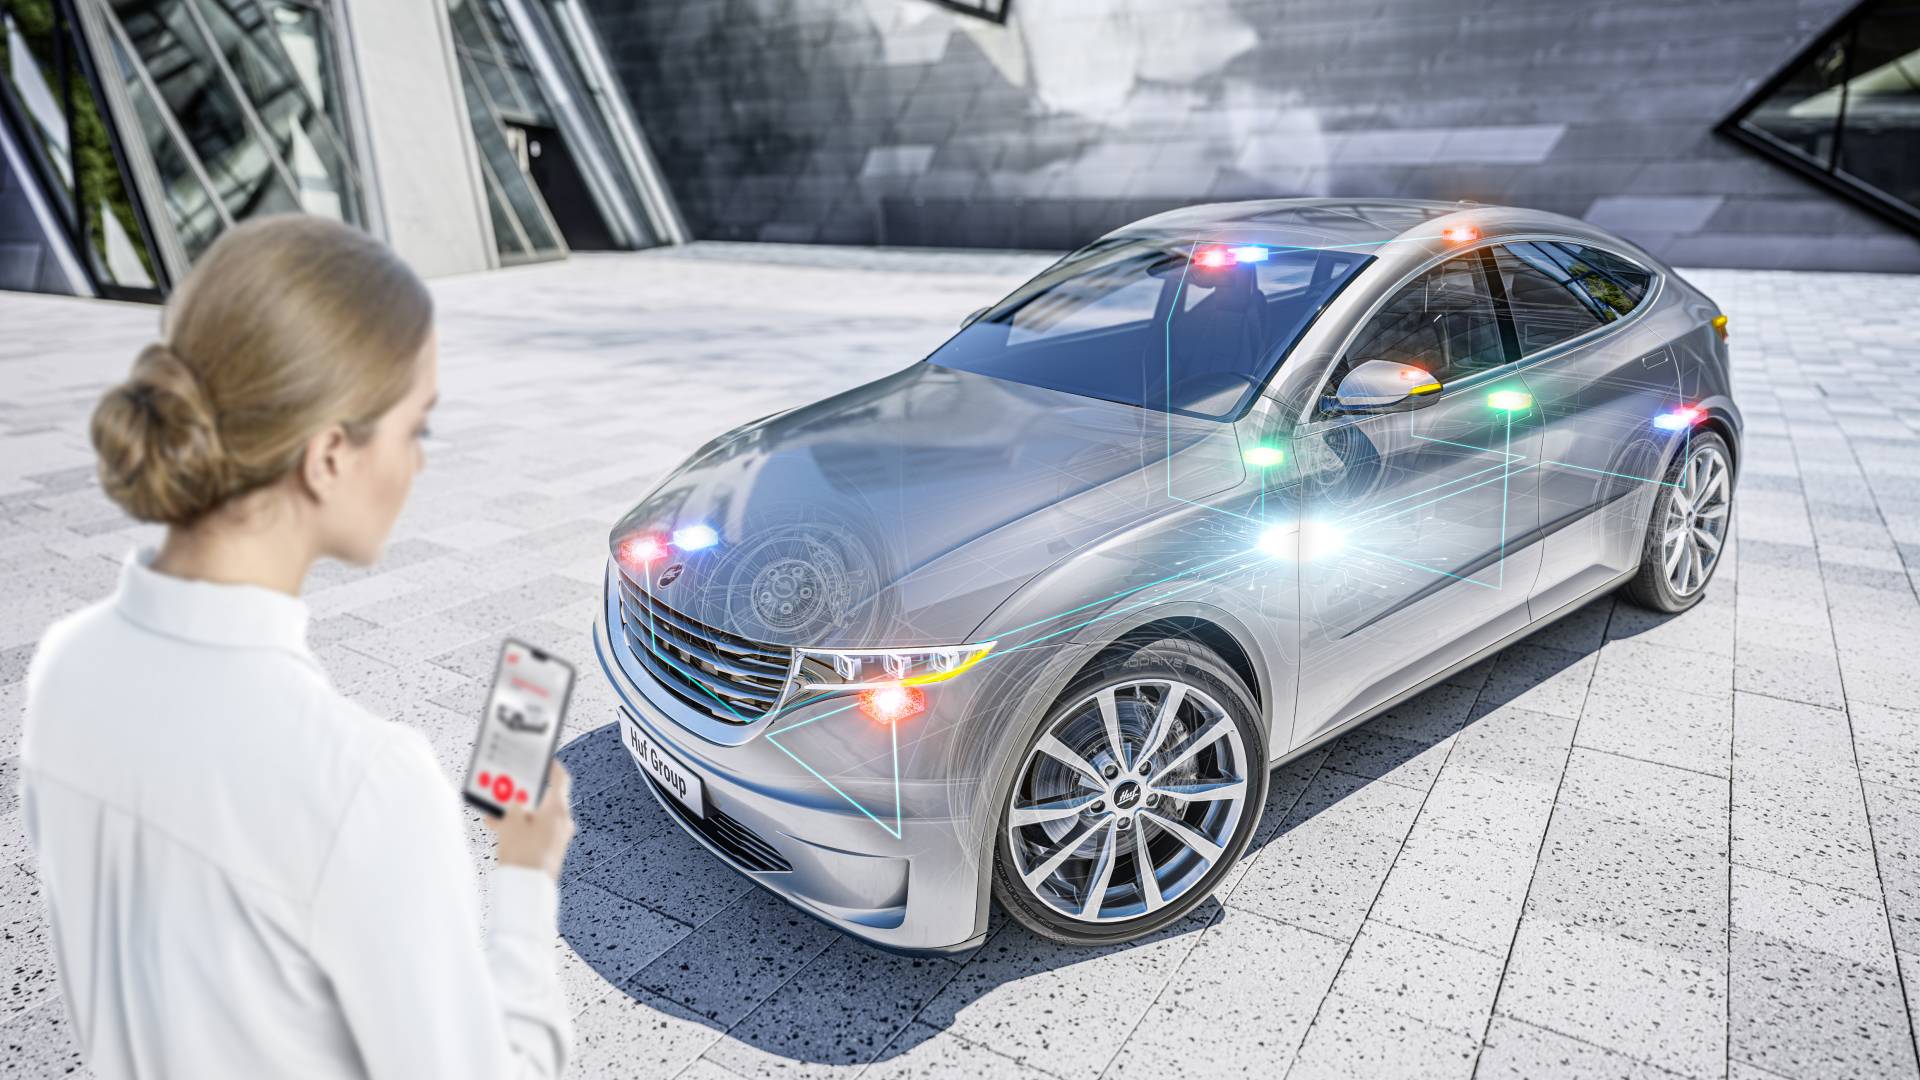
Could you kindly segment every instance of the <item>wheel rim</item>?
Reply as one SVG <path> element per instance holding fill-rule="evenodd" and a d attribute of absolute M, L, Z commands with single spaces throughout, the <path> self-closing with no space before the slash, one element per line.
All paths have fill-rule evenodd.
<path fill-rule="evenodd" d="M 1722 550 L 1730 519 L 1730 470 L 1723 454 L 1714 446 L 1701 446 L 1686 459 L 1679 481 L 1670 491 L 1662 539 L 1663 568 L 1668 584 L 1677 596 L 1686 597 L 1698 592 L 1705 584 Z"/>
<path fill-rule="evenodd" d="M 1033 896 L 1063 916 L 1084 923 L 1115 923 L 1150 915 L 1186 896 L 1221 862 L 1245 813 L 1249 765 L 1239 726 L 1211 695 L 1191 684 L 1169 679 L 1141 679 L 1099 689 L 1059 713 L 1025 760 L 1009 802 L 1006 832 L 1016 874 Z"/>

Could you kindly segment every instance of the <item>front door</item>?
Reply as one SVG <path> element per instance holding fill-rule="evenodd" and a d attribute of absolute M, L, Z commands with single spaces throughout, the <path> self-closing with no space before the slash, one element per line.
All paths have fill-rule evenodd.
<path fill-rule="evenodd" d="M 1527 621 L 1526 601 L 1541 560 L 1537 542 L 1540 429 L 1530 387 L 1512 364 L 1510 327 L 1503 325 L 1488 254 L 1472 251 L 1440 263 L 1395 292 L 1368 320 L 1330 372 L 1321 400 L 1294 439 L 1302 508 L 1297 549 L 1301 626 L 1301 662 L 1295 746 L 1365 713 L 1476 650 L 1520 629 Z M 1356 366 L 1382 360 L 1432 375 L 1442 388 L 1384 412 L 1353 414 L 1335 401 L 1335 391 Z"/>

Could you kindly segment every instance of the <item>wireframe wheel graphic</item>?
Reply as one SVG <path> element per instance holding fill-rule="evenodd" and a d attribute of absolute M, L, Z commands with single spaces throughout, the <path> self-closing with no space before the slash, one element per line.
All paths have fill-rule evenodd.
<path fill-rule="evenodd" d="M 1204 900 L 1242 853 L 1259 819 L 1267 782 L 1266 740 L 1250 695 L 1230 668 L 1198 643 L 1169 639 L 1140 649 L 1116 666 L 1075 684 L 1032 739 L 1006 798 L 995 863 L 995 888 L 1006 908 L 1036 932 L 1056 940 L 1084 944 L 1119 942 L 1145 935 L 1185 915 Z"/>
<path fill-rule="evenodd" d="M 1694 435 L 1686 452 L 1676 457 L 1650 515 L 1640 571 L 1626 588 L 1630 597 L 1643 606 L 1662 612 L 1680 612 L 1698 603 L 1717 566 L 1732 523 L 1733 471 L 1725 442 L 1711 432 Z"/>

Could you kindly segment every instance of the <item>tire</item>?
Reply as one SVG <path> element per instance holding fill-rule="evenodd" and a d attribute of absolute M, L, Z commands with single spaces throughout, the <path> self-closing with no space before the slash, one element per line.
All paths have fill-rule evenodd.
<path fill-rule="evenodd" d="M 1654 502 L 1644 537 L 1639 570 L 1624 590 L 1628 598 L 1641 607 L 1664 613 L 1679 613 L 1700 602 L 1715 571 L 1732 523 L 1734 484 L 1731 453 L 1724 439 L 1712 432 L 1697 432 L 1681 447 L 1669 467 Z"/>
<path fill-rule="evenodd" d="M 1053 941 L 1081 945 L 1117 944 L 1146 936 L 1184 917 L 1208 897 L 1244 852 L 1258 826 L 1268 782 L 1267 739 L 1254 697 L 1234 671 L 1209 648 L 1188 639 L 1170 638 L 1140 643 L 1075 679 L 1029 737 L 1006 790 L 1002 790 L 992 874 L 994 893 L 1007 911 L 1034 932 Z M 1118 730 L 1121 749 L 1115 753 L 1111 733 Z M 1175 799 L 1170 790 L 1205 798 Z M 1094 904 L 1095 882 L 1106 882 Z M 1169 698 L 1174 708 L 1162 726 Z"/>

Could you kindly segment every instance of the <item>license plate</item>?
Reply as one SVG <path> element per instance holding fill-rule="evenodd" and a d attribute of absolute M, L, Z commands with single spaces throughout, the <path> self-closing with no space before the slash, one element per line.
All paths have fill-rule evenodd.
<path fill-rule="evenodd" d="M 623 719 L 620 724 L 623 741 L 639 767 L 649 774 L 667 793 L 694 815 L 704 818 L 703 787 L 699 777 L 681 765 L 639 730 L 638 725 Z"/>

